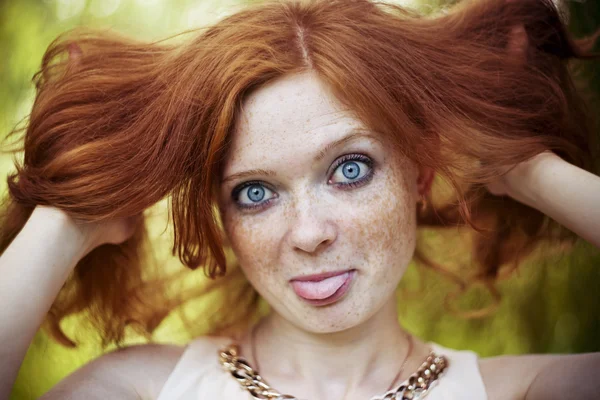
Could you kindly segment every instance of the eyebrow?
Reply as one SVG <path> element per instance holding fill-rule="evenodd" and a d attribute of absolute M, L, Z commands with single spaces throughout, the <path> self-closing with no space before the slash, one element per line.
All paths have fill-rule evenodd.
<path fill-rule="evenodd" d="M 340 139 L 334 141 L 326 145 L 313 159 L 313 163 L 316 163 L 320 161 L 333 149 L 361 137 L 368 137 L 373 139 L 377 139 L 374 135 L 364 130 L 354 128 L 350 130 L 348 135 Z M 275 171 L 260 169 L 252 169 L 230 175 L 222 180 L 221 184 L 238 178 L 242 178 L 259 175 L 267 176 L 271 177 L 276 175 Z"/>

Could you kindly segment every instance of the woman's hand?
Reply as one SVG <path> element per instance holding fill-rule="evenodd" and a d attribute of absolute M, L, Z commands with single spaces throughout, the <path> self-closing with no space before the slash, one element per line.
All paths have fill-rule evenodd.
<path fill-rule="evenodd" d="M 573 165 L 567 162 L 552 152 L 547 151 L 515 166 L 509 172 L 485 186 L 493 195 L 507 195 L 520 202 L 535 208 L 552 218 L 595 246 L 600 247 L 600 177 Z"/>
<path fill-rule="evenodd" d="M 556 154 L 550 151 L 541 153 L 526 161 L 518 164 L 510 169 L 510 171 L 485 186 L 489 192 L 497 196 L 507 195 L 513 197 L 512 193 L 519 192 L 528 174 L 534 169 L 536 164 L 540 163 L 544 159 L 553 158 L 563 161 Z"/>
<path fill-rule="evenodd" d="M 105 244 L 120 244 L 124 242 L 132 236 L 136 227 L 142 221 L 142 213 L 131 217 L 115 219 L 99 222 L 90 222 L 77 220 L 67 213 L 54 207 L 38 205 L 35 210 L 36 214 L 43 214 L 45 219 L 57 219 L 68 224 L 76 230 L 81 237 L 81 242 L 84 243 L 84 254 L 88 253 L 95 248 Z"/>
<path fill-rule="evenodd" d="M 77 221 L 59 208 L 37 205 L 27 222 L 0 257 L 0 302 L 3 306 L 0 310 L 0 386 L 0 399 L 8 398 L 19 368 L 34 335 L 41 325 L 57 295 L 73 269 L 81 258 L 96 247 L 106 243 L 118 244 L 128 239 L 133 233 L 141 215 L 133 217 L 102 222 L 87 222 Z"/>
<path fill-rule="evenodd" d="M 79 221 L 69 216 L 72 222 L 85 238 L 87 245 L 85 254 L 97 247 L 104 244 L 121 244 L 130 238 L 133 234 L 137 225 L 142 221 L 142 213 L 131 217 L 115 219 L 102 222 L 91 222 Z"/>

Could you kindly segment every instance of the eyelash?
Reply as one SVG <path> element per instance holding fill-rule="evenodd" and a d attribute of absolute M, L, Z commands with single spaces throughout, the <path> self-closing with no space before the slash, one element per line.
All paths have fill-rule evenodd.
<path fill-rule="evenodd" d="M 344 190 L 348 190 L 360 186 L 367 184 L 372 178 L 374 174 L 372 159 L 365 155 L 361 154 L 347 154 L 337 159 L 332 167 L 330 177 L 343 164 L 349 161 L 359 161 L 365 164 L 369 167 L 369 172 L 363 177 L 356 181 L 345 183 L 335 183 L 334 185 Z M 246 188 L 250 186 L 258 185 L 266 187 L 261 181 L 248 181 L 235 188 L 232 193 L 232 197 L 238 208 L 244 211 L 251 211 L 263 209 L 269 205 L 277 196 L 254 205 L 243 205 L 238 202 L 240 193 Z M 332 180 L 329 177 L 328 183 Z"/>

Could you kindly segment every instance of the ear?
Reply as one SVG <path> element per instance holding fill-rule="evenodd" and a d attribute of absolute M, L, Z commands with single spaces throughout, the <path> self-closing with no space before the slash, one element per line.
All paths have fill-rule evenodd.
<path fill-rule="evenodd" d="M 429 167 L 419 167 L 419 174 L 417 180 L 417 189 L 420 196 L 427 194 L 431 189 L 435 173 L 434 169 Z"/>

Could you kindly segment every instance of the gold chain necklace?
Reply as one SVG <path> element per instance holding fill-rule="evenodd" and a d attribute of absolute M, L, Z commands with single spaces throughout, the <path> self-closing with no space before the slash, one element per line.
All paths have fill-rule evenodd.
<path fill-rule="evenodd" d="M 248 391 L 253 398 L 259 400 L 301 400 L 291 395 L 282 394 L 268 385 L 258 372 L 253 369 L 245 358 L 240 355 L 240 350 L 237 344 L 233 343 L 219 350 L 219 360 L 223 368 L 231 374 L 244 389 Z M 381 396 L 375 396 L 370 400 L 419 400 L 424 398 L 436 384 L 448 366 L 448 360 L 442 355 L 438 355 L 432 351 L 418 369 L 395 390 L 389 390 Z M 397 380 L 408 357 L 408 354 L 392 384 Z"/>

